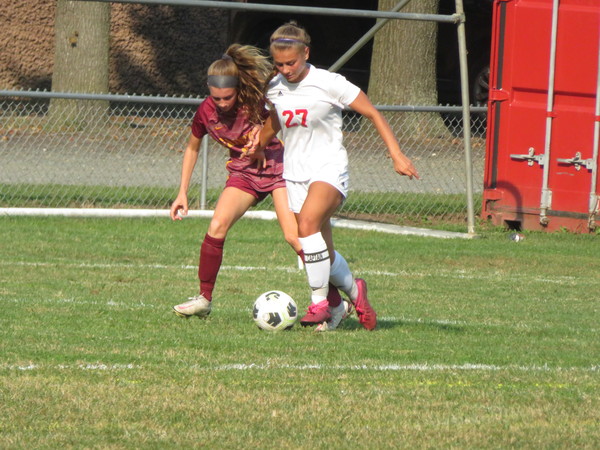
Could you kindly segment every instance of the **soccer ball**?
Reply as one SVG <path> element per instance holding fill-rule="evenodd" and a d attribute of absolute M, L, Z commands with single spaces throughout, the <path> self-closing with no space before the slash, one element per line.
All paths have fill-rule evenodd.
<path fill-rule="evenodd" d="M 283 292 L 274 290 L 263 293 L 256 300 L 253 307 L 253 318 L 257 326 L 261 329 L 268 331 L 278 331 L 291 329 L 297 320 L 298 314 L 297 306 L 295 302 L 290 296 Z"/>

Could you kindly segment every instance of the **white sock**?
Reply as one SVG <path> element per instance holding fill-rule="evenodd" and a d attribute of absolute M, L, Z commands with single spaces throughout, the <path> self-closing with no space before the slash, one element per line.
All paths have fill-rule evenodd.
<path fill-rule="evenodd" d="M 356 300 L 358 294 L 358 290 L 354 278 L 346 261 L 342 255 L 339 252 L 335 251 L 335 258 L 330 270 L 330 282 L 335 286 L 342 290 L 352 301 Z"/>
<path fill-rule="evenodd" d="M 304 254 L 304 260 L 308 282 L 312 290 L 311 298 L 313 303 L 319 303 L 327 298 L 328 290 L 328 286 L 330 275 L 330 259 L 326 244 L 320 232 L 303 238 L 299 238 Z"/>

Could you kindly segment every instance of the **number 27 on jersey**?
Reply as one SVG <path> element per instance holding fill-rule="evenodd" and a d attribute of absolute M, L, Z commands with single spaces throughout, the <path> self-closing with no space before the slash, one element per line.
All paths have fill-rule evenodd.
<path fill-rule="evenodd" d="M 283 110 L 282 115 L 286 118 L 285 123 L 286 128 L 291 128 L 299 125 L 303 127 L 307 127 L 307 118 L 308 110 L 304 109 L 297 109 L 293 110 Z M 294 120 L 297 116 L 299 119 Z"/>

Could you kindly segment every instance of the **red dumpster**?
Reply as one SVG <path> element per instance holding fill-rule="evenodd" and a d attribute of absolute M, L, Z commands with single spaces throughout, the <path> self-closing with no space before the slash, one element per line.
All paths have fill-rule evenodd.
<path fill-rule="evenodd" d="M 563 228 L 578 232 L 595 231 L 599 217 L 599 191 L 598 148 L 600 121 L 600 0 L 494 0 L 487 144 L 482 214 L 495 224 L 517 229 L 541 229 L 551 231 Z"/>

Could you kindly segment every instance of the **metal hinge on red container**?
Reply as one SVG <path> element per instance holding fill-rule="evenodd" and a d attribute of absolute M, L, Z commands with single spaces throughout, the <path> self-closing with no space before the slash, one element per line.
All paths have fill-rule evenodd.
<path fill-rule="evenodd" d="M 516 160 L 526 160 L 529 166 L 533 166 L 537 162 L 541 166 L 543 166 L 545 162 L 545 154 L 535 154 L 535 149 L 532 147 L 530 147 L 527 154 L 510 154 L 510 158 Z"/>
<path fill-rule="evenodd" d="M 509 99 L 509 94 L 508 92 L 501 89 L 491 89 L 489 92 L 489 99 L 492 101 L 505 101 Z"/>

